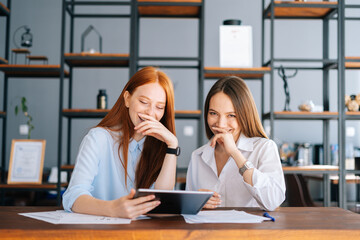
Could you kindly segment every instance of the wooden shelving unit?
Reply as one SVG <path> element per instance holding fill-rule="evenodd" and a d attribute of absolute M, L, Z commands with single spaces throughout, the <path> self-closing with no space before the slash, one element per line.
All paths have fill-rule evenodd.
<path fill-rule="evenodd" d="M 295 111 L 290 112 L 284 111 L 277 111 L 275 112 L 274 113 L 274 118 L 277 120 L 327 120 L 335 120 L 339 117 L 337 112 L 307 112 L 299 111 L 295 112 Z M 264 116 L 265 119 L 270 119 L 270 113 L 266 113 Z"/>
<path fill-rule="evenodd" d="M 198 84 L 198 99 L 196 108 L 202 110 L 204 90 L 204 60 L 203 62 L 204 54 L 204 0 L 138 0 L 134 2 L 133 14 L 134 14 L 132 29 L 133 28 L 132 34 L 133 48 L 131 57 L 134 63 L 131 68 L 131 74 L 134 74 L 138 69 L 147 65 L 155 65 L 162 69 L 195 69 L 198 71 L 196 80 Z M 168 18 L 185 19 L 195 19 L 198 23 L 198 28 L 196 33 L 198 37 L 197 42 L 198 49 L 196 55 L 197 56 L 159 56 L 155 54 L 155 56 L 141 56 L 139 48 L 141 39 L 140 32 L 143 24 L 141 20 L 146 21 L 145 18 L 150 18 L 163 19 L 160 21 L 167 21 Z M 190 111 L 177 110 L 175 113 L 175 119 L 197 119 L 198 129 L 197 138 L 198 142 L 197 145 L 199 146 L 203 144 L 203 128 L 201 125 L 202 116 L 200 110 Z"/>
<path fill-rule="evenodd" d="M 231 68 L 211 67 L 205 67 L 204 70 L 204 77 L 207 78 L 219 78 L 227 76 L 234 75 L 240 77 L 244 79 L 260 79 L 264 77 L 264 74 L 271 72 L 271 68 L 269 67 L 248 68 Z"/>
<path fill-rule="evenodd" d="M 0 189 L 5 189 L 10 190 L 14 189 L 19 190 L 56 190 L 57 188 L 57 186 L 54 182 L 53 184 L 49 183 L 43 183 L 41 184 L 0 184 Z M 60 185 L 62 186 L 60 187 L 65 187 L 68 185 L 64 183 Z"/>
<path fill-rule="evenodd" d="M 345 57 L 345 68 L 348 69 L 360 69 L 360 57 Z"/>
<path fill-rule="evenodd" d="M 324 164 L 331 164 L 330 157 L 331 153 L 330 146 L 330 121 L 335 120 L 340 124 L 346 119 L 360 119 L 360 115 L 351 113 L 343 114 L 338 108 L 338 112 L 331 112 L 329 104 L 329 73 L 330 69 L 338 69 L 338 83 L 343 69 L 338 66 L 341 64 L 340 58 L 332 60 L 329 57 L 329 32 L 330 20 L 335 20 L 338 24 L 338 37 L 343 29 L 340 24 L 343 20 L 343 12 L 341 6 L 342 2 L 330 2 L 326 1 L 310 2 L 276 1 L 272 1 L 266 6 L 263 0 L 263 25 L 266 26 L 265 22 L 267 19 L 270 23 L 270 46 L 269 50 L 270 54 L 269 59 L 264 59 L 265 40 L 262 41 L 262 65 L 271 67 L 270 84 L 270 106 L 269 113 L 263 114 L 263 119 L 270 120 L 271 138 L 274 138 L 275 121 L 280 120 L 317 120 L 322 121 L 323 127 L 323 140 Z M 280 63 L 286 68 L 294 68 L 300 70 L 312 70 L 321 71 L 323 75 L 323 82 L 324 88 L 322 89 L 323 99 L 324 112 L 311 112 L 293 111 L 289 112 L 281 111 L 276 111 L 274 100 L 276 94 L 274 89 L 275 83 L 274 73 L 279 67 Z M 322 57 L 319 59 L 280 58 L 275 58 L 275 36 L 274 31 L 277 21 L 284 20 L 295 21 L 293 20 L 318 19 L 322 24 L 323 29 L 319 35 L 323 38 Z M 323 178 L 324 200 L 324 206 L 330 206 L 331 202 L 330 195 L 330 183 L 327 171 L 316 169 L 320 172 Z M 310 169 L 294 168 L 286 172 L 288 173 L 307 173 Z M 338 44 L 338 56 L 342 56 L 342 50 L 340 47 L 342 43 L 339 39 Z M 342 174 L 343 168 L 337 167 L 336 173 Z M 294 64 L 301 64 L 306 63 L 306 65 L 294 67 Z M 263 38 L 265 34 L 264 26 L 262 32 Z M 344 204 L 341 199 L 338 204 Z M 350 62 L 347 62 L 348 66 L 352 66 Z M 343 129 L 339 129 L 339 136 L 342 130 Z M 338 92 L 338 97 L 342 94 Z"/>
<path fill-rule="evenodd" d="M 0 16 L 8 16 L 10 15 L 10 11 L 4 4 L 0 2 Z"/>
<path fill-rule="evenodd" d="M 295 19 L 304 18 L 323 18 L 328 15 L 335 12 L 337 8 L 337 2 L 310 2 L 278 1 L 274 1 L 274 15 L 277 19 L 286 18 L 297 18 Z M 271 17 L 271 4 L 264 10 L 264 15 L 267 19 Z"/>
<path fill-rule="evenodd" d="M 178 119 L 200 119 L 201 117 L 201 110 L 175 110 L 175 118 Z"/>
<path fill-rule="evenodd" d="M 283 166 L 282 168 L 284 173 L 307 173 L 311 174 L 326 173 L 336 173 L 334 174 L 338 173 L 339 168 L 338 166 L 328 165 L 313 165 L 311 166 Z"/>
<path fill-rule="evenodd" d="M 360 120 L 360 112 L 346 112 L 346 117 L 345 115 L 346 120 Z"/>
<path fill-rule="evenodd" d="M 63 116 L 69 118 L 102 118 L 106 116 L 106 114 L 111 110 L 107 109 L 103 110 L 104 109 L 63 109 Z M 176 111 L 175 112 L 175 117 L 178 118 L 185 118 L 187 119 L 192 118 L 196 119 L 200 118 L 201 114 L 201 110 L 178 110 Z"/>
<path fill-rule="evenodd" d="M 290 112 L 282 111 L 276 111 L 278 112 L 274 112 L 274 119 L 277 120 L 337 120 L 338 118 L 338 113 L 336 112 L 327 112 L 329 111 L 321 112 L 305 112 L 299 111 L 295 112 L 295 111 Z M 346 119 L 349 120 L 360 120 L 360 112 L 346 112 Z M 263 117 L 265 119 L 270 119 L 270 113 L 266 113 Z"/>
<path fill-rule="evenodd" d="M 337 120 L 338 118 L 338 113 L 336 112 L 300 112 L 302 111 L 296 112 L 287 112 L 281 111 L 279 112 L 274 112 L 274 118 L 278 120 L 330 120 Z M 346 119 L 349 120 L 360 120 L 360 112 L 346 112 Z M 266 113 L 264 116 L 265 120 L 270 118 L 270 113 Z"/>
<path fill-rule="evenodd" d="M 0 163 L 0 184 L 4 184 L 6 182 L 5 175 L 6 169 L 7 135 L 7 121 L 8 101 L 8 77 L 5 72 L 3 76 L 3 83 L 0 89 L 0 93 L 3 97 L 2 105 L 0 108 L 0 116 L 2 128 L 0 131 L 1 133 L 1 145 L 0 152 L 1 150 Z M 0 2 L 0 15 L 2 23 L 3 23 L 2 28 L 5 26 L 5 28 L 1 30 L 1 35 L 0 33 L 1 41 L 4 46 L 3 53 L 4 55 L 0 57 L 0 66 L 5 66 L 8 64 L 10 44 L 10 18 L 11 0 L 6 1 L 7 6 Z M 0 191 L 0 205 L 4 203 L 4 191 Z"/>
<path fill-rule="evenodd" d="M 8 77 L 27 77 L 46 78 L 51 78 L 56 77 L 56 78 L 60 77 L 60 65 L 17 65 L 7 64 L 5 65 L 0 65 L 0 71 L 4 72 Z M 64 71 L 65 76 L 67 76 L 70 74 L 66 71 Z"/>
<path fill-rule="evenodd" d="M 65 62 L 68 66 L 75 67 L 129 67 L 129 54 L 111 53 L 66 53 L 64 54 Z"/>
<path fill-rule="evenodd" d="M 8 61 L 5 59 L 1 57 L 0 58 L 0 64 L 8 64 Z"/>
<path fill-rule="evenodd" d="M 138 0 L 138 12 L 141 17 L 187 17 L 185 18 L 194 17 L 198 17 L 201 12 L 201 8 L 202 0 L 145 0 Z"/>

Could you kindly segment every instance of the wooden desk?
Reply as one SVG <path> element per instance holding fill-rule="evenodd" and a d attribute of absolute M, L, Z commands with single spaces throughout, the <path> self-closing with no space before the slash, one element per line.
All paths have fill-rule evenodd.
<path fill-rule="evenodd" d="M 268 221 L 256 224 L 186 224 L 181 216 L 134 221 L 130 224 L 120 225 L 91 225 L 87 224 L 79 225 L 55 225 L 18 215 L 17 213 L 27 212 L 50 211 L 59 209 L 55 207 L 0 207 L 0 239 L 49 239 L 134 239 L 238 239 L 243 238 L 262 239 L 357 239 L 360 235 L 360 215 L 340 208 L 280 208 L 270 214 L 277 219 L 275 222 Z M 255 208 L 237 208 L 237 210 L 244 210 L 249 213 L 262 215 L 263 211 Z"/>

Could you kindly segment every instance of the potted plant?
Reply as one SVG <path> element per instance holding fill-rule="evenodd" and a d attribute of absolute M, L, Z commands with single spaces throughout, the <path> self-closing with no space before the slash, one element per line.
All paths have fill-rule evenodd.
<path fill-rule="evenodd" d="M 30 139 L 31 139 L 31 132 L 34 128 L 34 125 L 32 123 L 33 118 L 31 116 L 28 111 L 27 101 L 25 97 L 22 97 L 20 103 L 20 104 L 15 106 L 15 115 L 18 115 L 19 111 L 19 107 L 23 113 L 26 118 L 27 116 L 27 121 L 26 123 L 28 127 L 28 133 L 27 138 Z"/>

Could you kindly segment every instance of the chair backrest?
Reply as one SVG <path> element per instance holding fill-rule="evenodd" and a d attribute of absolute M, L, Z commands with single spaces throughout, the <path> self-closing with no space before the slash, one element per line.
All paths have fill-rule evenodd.
<path fill-rule="evenodd" d="M 287 199 L 286 197 L 289 206 L 292 207 L 311 207 L 315 206 L 310 194 L 307 183 L 303 175 L 301 174 L 286 174 L 285 177 L 286 185 Z"/>

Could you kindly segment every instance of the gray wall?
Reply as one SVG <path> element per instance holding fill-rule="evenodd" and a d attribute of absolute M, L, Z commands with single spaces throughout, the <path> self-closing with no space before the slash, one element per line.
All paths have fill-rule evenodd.
<path fill-rule="evenodd" d="M 33 139 L 47 139 L 45 167 L 56 166 L 57 154 L 59 87 L 59 79 L 31 79 L 11 78 L 9 82 L 8 99 L 8 115 L 6 159 L 9 159 L 11 139 L 25 137 L 19 135 L 19 124 L 25 123 L 25 117 L 14 115 L 13 110 L 21 96 L 26 96 L 29 104 L 29 112 L 33 115 L 35 128 L 32 135 Z M 49 64 L 60 64 L 60 54 L 61 0 L 12 0 L 11 19 L 11 34 L 21 25 L 29 25 L 34 35 L 32 51 L 32 55 L 46 55 L 49 59 Z M 261 66 L 261 1 L 243 0 L 206 0 L 205 15 L 205 66 L 219 66 L 219 27 L 224 19 L 235 18 L 241 19 L 244 25 L 253 26 L 254 66 Z M 198 25 L 197 20 L 174 20 L 142 19 L 141 23 L 140 42 L 140 55 L 145 56 L 196 56 L 197 52 L 196 42 Z M 275 57 L 285 57 L 322 58 L 322 21 L 305 20 L 303 21 L 276 21 L 275 30 Z M 95 108 L 98 89 L 106 88 L 109 99 L 109 106 L 113 105 L 129 77 L 127 69 L 75 69 L 73 104 L 73 108 Z M 103 35 L 103 53 L 129 52 L 129 39 L 130 33 L 129 20 L 93 19 L 80 19 L 75 22 L 75 52 L 80 52 L 80 35 L 88 25 L 93 24 Z M 289 82 L 291 97 L 290 109 L 295 110 L 302 101 L 312 99 L 317 105 L 322 103 L 322 75 L 320 71 L 300 71 L 296 77 Z M 283 141 L 322 143 L 322 123 L 318 121 L 282 121 L 275 124 L 275 139 L 279 144 Z M 172 79 L 175 85 L 176 109 L 197 110 L 197 72 L 193 70 L 175 70 L 165 69 Z M 194 120 L 176 120 L 177 131 L 183 152 L 179 160 L 179 167 L 186 167 L 190 158 L 191 151 L 196 148 L 196 136 L 190 137 L 184 136 L 183 131 L 184 126 L 193 126 L 196 134 L 198 123 Z M 72 161 L 74 161 L 81 139 L 91 127 L 97 124 L 99 120 L 74 120 L 72 135 Z M 346 22 L 346 56 L 360 56 L 358 22 Z M 346 71 L 346 94 L 360 93 L 360 71 Z M 337 111 L 337 72 L 332 70 L 330 83 L 331 89 L 330 97 L 331 111 Z M 275 110 L 282 110 L 285 98 L 280 77 L 276 77 L 275 86 Z M 336 58 L 337 43 L 336 34 L 337 26 L 334 20 L 331 24 L 330 56 Z M 248 81 L 248 84 L 252 91 L 259 110 L 260 108 L 260 83 Z M 5 27 L 4 20 L 0 18 L 0 56 L 4 56 L 4 39 Z M 337 122 L 331 122 L 331 143 L 337 143 Z M 269 110 L 269 76 L 266 77 L 265 109 Z M 87 9 L 96 12 L 117 12 L 116 8 L 107 9 L 98 7 Z M 354 126 L 358 135 L 360 124 L 356 122 L 348 122 L 347 126 Z M 205 95 L 214 82 L 208 80 L 205 85 Z M 1 72 L 0 81 L 1 96 L 3 91 L 3 76 Z M 266 41 L 269 42 L 269 22 L 267 22 Z M 98 45 L 95 40 L 89 40 L 88 44 Z M 355 144 L 360 145 L 358 136 Z M 0 98 L 0 107 L 4 101 Z M 360 12 L 353 12 L 357 17 Z M 15 47 L 11 41 L 11 48 Z M 269 57 L 269 50 L 265 55 Z M 67 52 L 69 51 L 67 39 Z M 266 128 L 270 123 L 265 123 Z"/>

